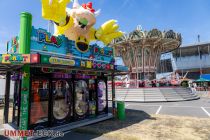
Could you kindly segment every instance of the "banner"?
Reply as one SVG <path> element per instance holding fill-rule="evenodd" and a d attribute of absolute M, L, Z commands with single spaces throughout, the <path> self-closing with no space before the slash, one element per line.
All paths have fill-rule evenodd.
<path fill-rule="evenodd" d="M 1 63 L 6 64 L 26 64 L 30 63 L 30 57 L 31 59 L 30 54 L 2 54 L 1 56 L 0 54 L 0 59 Z"/>
<path fill-rule="evenodd" d="M 75 66 L 75 61 L 73 60 L 60 58 L 54 57 L 50 57 L 49 59 L 49 63 L 52 64 L 66 65 L 71 66 Z"/>

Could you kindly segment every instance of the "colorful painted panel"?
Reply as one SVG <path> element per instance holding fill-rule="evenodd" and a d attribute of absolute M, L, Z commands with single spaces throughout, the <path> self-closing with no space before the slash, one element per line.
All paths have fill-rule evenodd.
<path fill-rule="evenodd" d="M 19 38 L 18 37 L 14 37 L 13 39 L 12 37 L 12 40 L 7 42 L 7 53 L 10 54 L 14 54 L 19 53 Z"/>
<path fill-rule="evenodd" d="M 24 64 L 35 63 L 39 63 L 40 61 L 40 55 L 38 54 L 0 54 L 0 63 L 7 64 Z"/>
<path fill-rule="evenodd" d="M 26 63 L 30 63 L 30 54 L 4 54 L 0 55 L 0 61 L 4 64 L 17 64 Z"/>
<path fill-rule="evenodd" d="M 35 29 L 33 26 L 32 30 L 31 43 L 31 52 L 36 53 L 44 54 L 47 55 L 60 56 L 64 57 L 69 56 L 75 59 L 88 59 L 94 61 L 99 61 L 102 63 L 109 63 L 114 64 L 115 60 L 114 62 L 113 48 L 107 47 L 100 48 L 97 44 L 91 45 L 90 45 L 88 50 L 84 52 L 83 52 L 76 47 L 75 42 L 76 41 L 69 40 L 64 36 L 54 36 L 50 34 L 50 33 L 43 29 Z"/>
<path fill-rule="evenodd" d="M 72 76 L 71 74 L 61 73 L 53 73 L 53 76 L 51 77 L 55 78 L 59 78 L 60 80 L 60 78 L 64 79 L 68 79 L 73 77 Z"/>
<path fill-rule="evenodd" d="M 60 58 L 54 57 L 50 57 L 49 59 L 49 63 L 52 64 L 66 65 L 71 66 L 75 66 L 75 61 L 73 60 Z"/>
<path fill-rule="evenodd" d="M 69 47 L 70 47 L 75 43 L 71 41 L 70 41 L 64 36 L 59 36 L 57 37 L 52 35 L 45 30 L 43 29 L 34 29 L 34 27 L 32 27 L 31 44 L 31 52 L 37 52 L 41 54 L 45 54 L 58 55 L 67 55 L 70 49 Z"/>
<path fill-rule="evenodd" d="M 86 60 L 76 59 L 72 59 L 56 57 L 47 55 L 41 55 L 40 60 L 41 58 L 41 64 L 53 64 L 60 65 L 73 66 L 83 68 L 95 69 L 110 70 L 114 70 L 114 66 L 113 64 L 97 62 L 95 61 Z"/>

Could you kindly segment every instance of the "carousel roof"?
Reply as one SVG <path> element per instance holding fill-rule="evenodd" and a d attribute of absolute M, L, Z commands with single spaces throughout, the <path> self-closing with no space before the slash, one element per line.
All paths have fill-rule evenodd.
<path fill-rule="evenodd" d="M 162 53 L 165 52 L 171 51 L 177 48 L 181 45 L 182 41 L 182 38 L 180 33 L 177 33 L 172 30 L 165 31 L 161 31 L 157 29 L 153 29 L 149 31 L 144 31 L 140 29 L 137 29 L 121 37 L 114 40 L 111 45 L 113 46 L 120 47 L 130 47 L 135 46 L 137 45 L 141 47 L 146 46 L 156 47 L 157 46 L 162 46 Z"/>

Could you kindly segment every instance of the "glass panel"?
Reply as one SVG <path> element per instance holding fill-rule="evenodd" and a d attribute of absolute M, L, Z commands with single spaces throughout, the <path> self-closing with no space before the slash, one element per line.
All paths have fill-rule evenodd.
<path fill-rule="evenodd" d="M 106 106 L 106 83 L 103 81 L 99 81 L 98 84 L 98 111 L 103 111 Z"/>
<path fill-rule="evenodd" d="M 32 80 L 32 90 L 31 94 L 32 96 L 30 116 L 30 124 L 35 124 L 48 121 L 48 107 L 49 89 L 49 81 L 40 79 L 38 80 Z"/>
<path fill-rule="evenodd" d="M 21 81 L 20 80 L 18 81 L 19 80 L 15 81 L 14 86 L 14 95 L 13 110 L 13 122 L 18 126 L 19 125 L 18 122 L 19 115 L 20 101 L 20 89 L 21 83 L 20 85 Z"/>
<path fill-rule="evenodd" d="M 70 112 L 70 95 L 71 97 L 70 87 L 67 81 L 63 80 L 59 80 L 57 81 L 53 81 L 53 95 L 54 99 L 53 106 L 53 115 L 55 119 L 60 120 L 66 118 Z"/>
<path fill-rule="evenodd" d="M 88 110 L 88 104 L 89 94 L 88 87 L 86 81 L 82 80 L 78 80 L 80 81 L 77 81 L 75 86 L 76 98 L 75 96 L 76 100 L 76 104 L 75 107 L 76 113 L 77 115 L 82 116 L 86 114 Z"/>
<path fill-rule="evenodd" d="M 95 115 L 96 111 L 96 93 L 95 80 L 89 80 L 89 115 Z"/>

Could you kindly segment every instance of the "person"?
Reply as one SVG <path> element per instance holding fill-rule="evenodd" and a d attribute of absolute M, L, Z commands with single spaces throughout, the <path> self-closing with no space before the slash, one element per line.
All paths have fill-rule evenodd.
<path fill-rule="evenodd" d="M 146 83 L 145 85 L 145 81 L 142 82 L 142 87 L 145 87 Z"/>
<path fill-rule="evenodd" d="M 159 87 L 160 85 L 159 81 L 156 81 L 156 87 Z"/>
<path fill-rule="evenodd" d="M 207 82 L 204 82 L 203 85 L 204 89 L 206 94 L 208 94 L 208 86 Z"/>
<path fill-rule="evenodd" d="M 197 90 L 196 91 L 197 86 L 196 83 L 193 83 L 191 86 L 191 88 L 192 94 L 196 94 Z"/>
<path fill-rule="evenodd" d="M 189 81 L 188 82 L 188 86 L 190 89 L 193 85 L 193 84 L 191 80 Z"/>
<path fill-rule="evenodd" d="M 153 79 L 151 82 L 152 83 L 152 87 L 156 87 L 156 83 Z"/>

